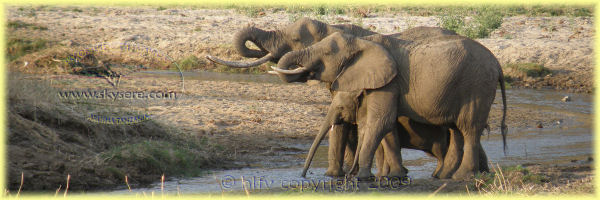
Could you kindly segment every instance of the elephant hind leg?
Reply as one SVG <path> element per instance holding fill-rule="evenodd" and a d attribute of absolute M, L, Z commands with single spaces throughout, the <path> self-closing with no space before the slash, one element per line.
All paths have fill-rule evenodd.
<path fill-rule="evenodd" d="M 459 167 L 461 163 L 463 154 L 463 150 L 464 142 L 462 134 L 457 130 L 452 128 L 449 132 L 450 136 L 449 139 L 449 143 L 447 151 L 444 157 L 443 166 L 441 170 L 439 171 L 438 178 L 442 179 L 446 179 L 451 178 L 453 174 Z"/>
<path fill-rule="evenodd" d="M 464 123 L 459 123 L 458 127 L 463 134 L 464 141 L 463 150 L 463 156 L 461 161 L 460 166 L 457 170 L 451 177 L 456 180 L 467 179 L 473 176 L 479 172 L 480 157 L 480 136 L 485 126 L 485 122 L 483 126 L 479 126 L 475 123 L 472 125 L 466 123 L 466 127 L 460 125 L 465 125 Z"/>
<path fill-rule="evenodd" d="M 387 175 L 389 172 L 389 165 L 385 162 L 385 158 L 384 154 L 385 154 L 384 150 L 383 145 L 379 145 L 378 149 L 376 151 L 375 157 L 377 169 L 377 174 L 374 176 L 378 177 L 387 176 Z"/>
<path fill-rule="evenodd" d="M 435 142 L 432 146 L 431 155 L 437 159 L 437 165 L 435 170 L 432 175 L 432 177 L 437 178 L 439 178 L 439 175 L 443 167 L 444 163 L 445 153 L 446 155 L 448 143 L 447 144 L 446 140 L 443 140 L 443 142 Z"/>
<path fill-rule="evenodd" d="M 483 148 L 480 143 L 479 154 L 479 172 L 489 172 L 488 159 L 485 152 Z"/>

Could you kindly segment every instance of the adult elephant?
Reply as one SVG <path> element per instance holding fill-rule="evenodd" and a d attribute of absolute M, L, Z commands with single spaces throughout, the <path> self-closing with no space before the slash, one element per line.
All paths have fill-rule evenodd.
<path fill-rule="evenodd" d="M 447 126 L 461 133 L 464 139 L 462 160 L 460 166 L 453 175 L 453 179 L 462 179 L 470 177 L 479 171 L 479 163 L 480 135 L 487 125 L 487 120 L 491 106 L 495 97 L 496 85 L 500 83 L 504 107 L 501 128 L 503 138 L 505 142 L 506 128 L 505 121 L 506 107 L 505 92 L 502 71 L 496 58 L 487 48 L 475 41 L 458 35 L 448 35 L 415 41 L 409 41 L 378 35 L 369 36 L 361 38 L 348 34 L 334 33 L 329 36 L 307 48 L 290 52 L 283 56 L 274 69 L 283 81 L 290 82 L 305 81 L 309 79 L 319 80 L 331 84 L 331 90 L 348 92 L 363 91 L 361 108 L 366 110 L 364 116 L 357 116 L 358 130 L 358 144 L 356 157 L 352 168 L 358 167 L 357 178 L 366 178 L 371 176 L 372 159 L 378 146 L 385 135 L 396 130 L 396 117 L 402 115 L 421 123 L 443 126 Z"/>

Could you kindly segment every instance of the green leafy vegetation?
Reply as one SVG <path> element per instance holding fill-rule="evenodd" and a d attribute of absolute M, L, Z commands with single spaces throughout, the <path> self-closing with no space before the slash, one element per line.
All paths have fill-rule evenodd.
<path fill-rule="evenodd" d="M 179 65 L 180 69 L 185 71 L 199 68 L 202 65 L 206 63 L 202 60 L 193 55 L 191 55 L 189 56 L 184 58 L 178 61 L 177 64 Z"/>
<path fill-rule="evenodd" d="M 491 32 L 501 26 L 503 17 L 501 13 L 490 9 L 484 9 L 479 11 L 468 20 L 465 15 L 460 14 L 456 14 L 446 15 L 441 17 L 439 26 L 457 32 L 458 34 L 466 36 L 470 38 L 483 38 L 489 36 Z"/>
<path fill-rule="evenodd" d="M 15 29 L 24 28 L 28 28 L 34 30 L 45 30 L 49 29 L 45 26 L 38 25 L 27 23 L 17 20 L 13 21 L 9 21 L 8 23 L 8 27 L 11 28 Z"/>
<path fill-rule="evenodd" d="M 541 77 L 552 73 L 553 72 L 549 69 L 544 67 L 543 65 L 534 63 L 511 63 L 513 64 L 509 64 L 504 67 L 505 68 L 515 71 L 520 72 L 530 77 Z"/>

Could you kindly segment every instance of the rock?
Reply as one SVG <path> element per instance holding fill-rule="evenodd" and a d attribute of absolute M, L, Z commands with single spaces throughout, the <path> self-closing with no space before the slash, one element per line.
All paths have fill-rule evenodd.
<path fill-rule="evenodd" d="M 77 43 L 71 40 L 64 40 L 60 42 L 60 44 L 65 46 L 68 47 L 74 46 L 78 44 Z"/>
<path fill-rule="evenodd" d="M 570 96 L 566 96 L 562 98 L 561 101 L 566 102 L 567 102 L 571 101 L 571 97 Z"/>
<path fill-rule="evenodd" d="M 539 128 L 543 128 L 543 126 L 541 122 L 537 122 L 537 123 L 536 127 Z"/>

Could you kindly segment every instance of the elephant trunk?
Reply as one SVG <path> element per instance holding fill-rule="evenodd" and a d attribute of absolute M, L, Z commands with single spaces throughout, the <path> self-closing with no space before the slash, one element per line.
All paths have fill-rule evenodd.
<path fill-rule="evenodd" d="M 329 130 L 333 129 L 334 124 L 336 123 L 339 118 L 340 120 L 341 112 L 337 112 L 333 106 L 329 108 L 329 109 L 326 117 L 320 128 L 318 135 L 315 138 L 312 144 L 306 159 L 302 174 L 303 175 L 300 176 L 305 177 L 308 169 L 311 163 L 317 148 L 320 144 L 320 143 Z"/>
<path fill-rule="evenodd" d="M 267 53 L 262 47 L 262 43 L 266 38 L 269 34 L 269 32 L 260 29 L 252 26 L 248 26 L 235 34 L 233 43 L 235 48 L 241 55 L 245 57 L 258 58 L 264 57 Z M 246 41 L 250 41 L 257 45 L 261 50 L 249 49 L 246 45 Z"/>
<path fill-rule="evenodd" d="M 274 71 L 280 73 L 284 75 L 294 75 L 301 74 L 305 72 L 310 71 L 310 67 L 307 67 L 303 66 L 303 63 L 307 63 L 304 60 L 310 57 L 310 51 L 307 49 L 302 49 L 304 50 L 294 51 L 285 54 L 279 61 L 277 67 L 271 67 Z M 290 69 L 290 68 L 295 66 L 299 66 L 298 67 L 294 69 Z"/>
<path fill-rule="evenodd" d="M 309 168 L 317 148 L 320 144 L 327 132 L 333 129 L 334 125 L 329 126 L 329 123 L 323 123 L 323 124 L 318 134 L 315 138 L 312 144 L 306 159 L 305 162 L 301 177 L 306 177 L 306 175 L 308 168 Z M 327 128 L 330 127 L 332 128 Z"/>
<path fill-rule="evenodd" d="M 242 56 L 246 57 L 261 58 L 251 62 L 242 62 L 228 61 L 209 55 L 206 56 L 207 59 L 213 62 L 227 66 L 237 68 L 245 68 L 257 66 L 267 62 L 273 59 L 274 57 L 272 54 L 265 50 L 263 46 L 267 43 L 271 42 L 274 37 L 275 33 L 271 31 L 266 31 L 253 27 L 248 26 L 235 34 L 234 39 L 234 47 Z M 246 41 L 250 41 L 257 45 L 261 50 L 249 49 L 246 45 Z"/>

